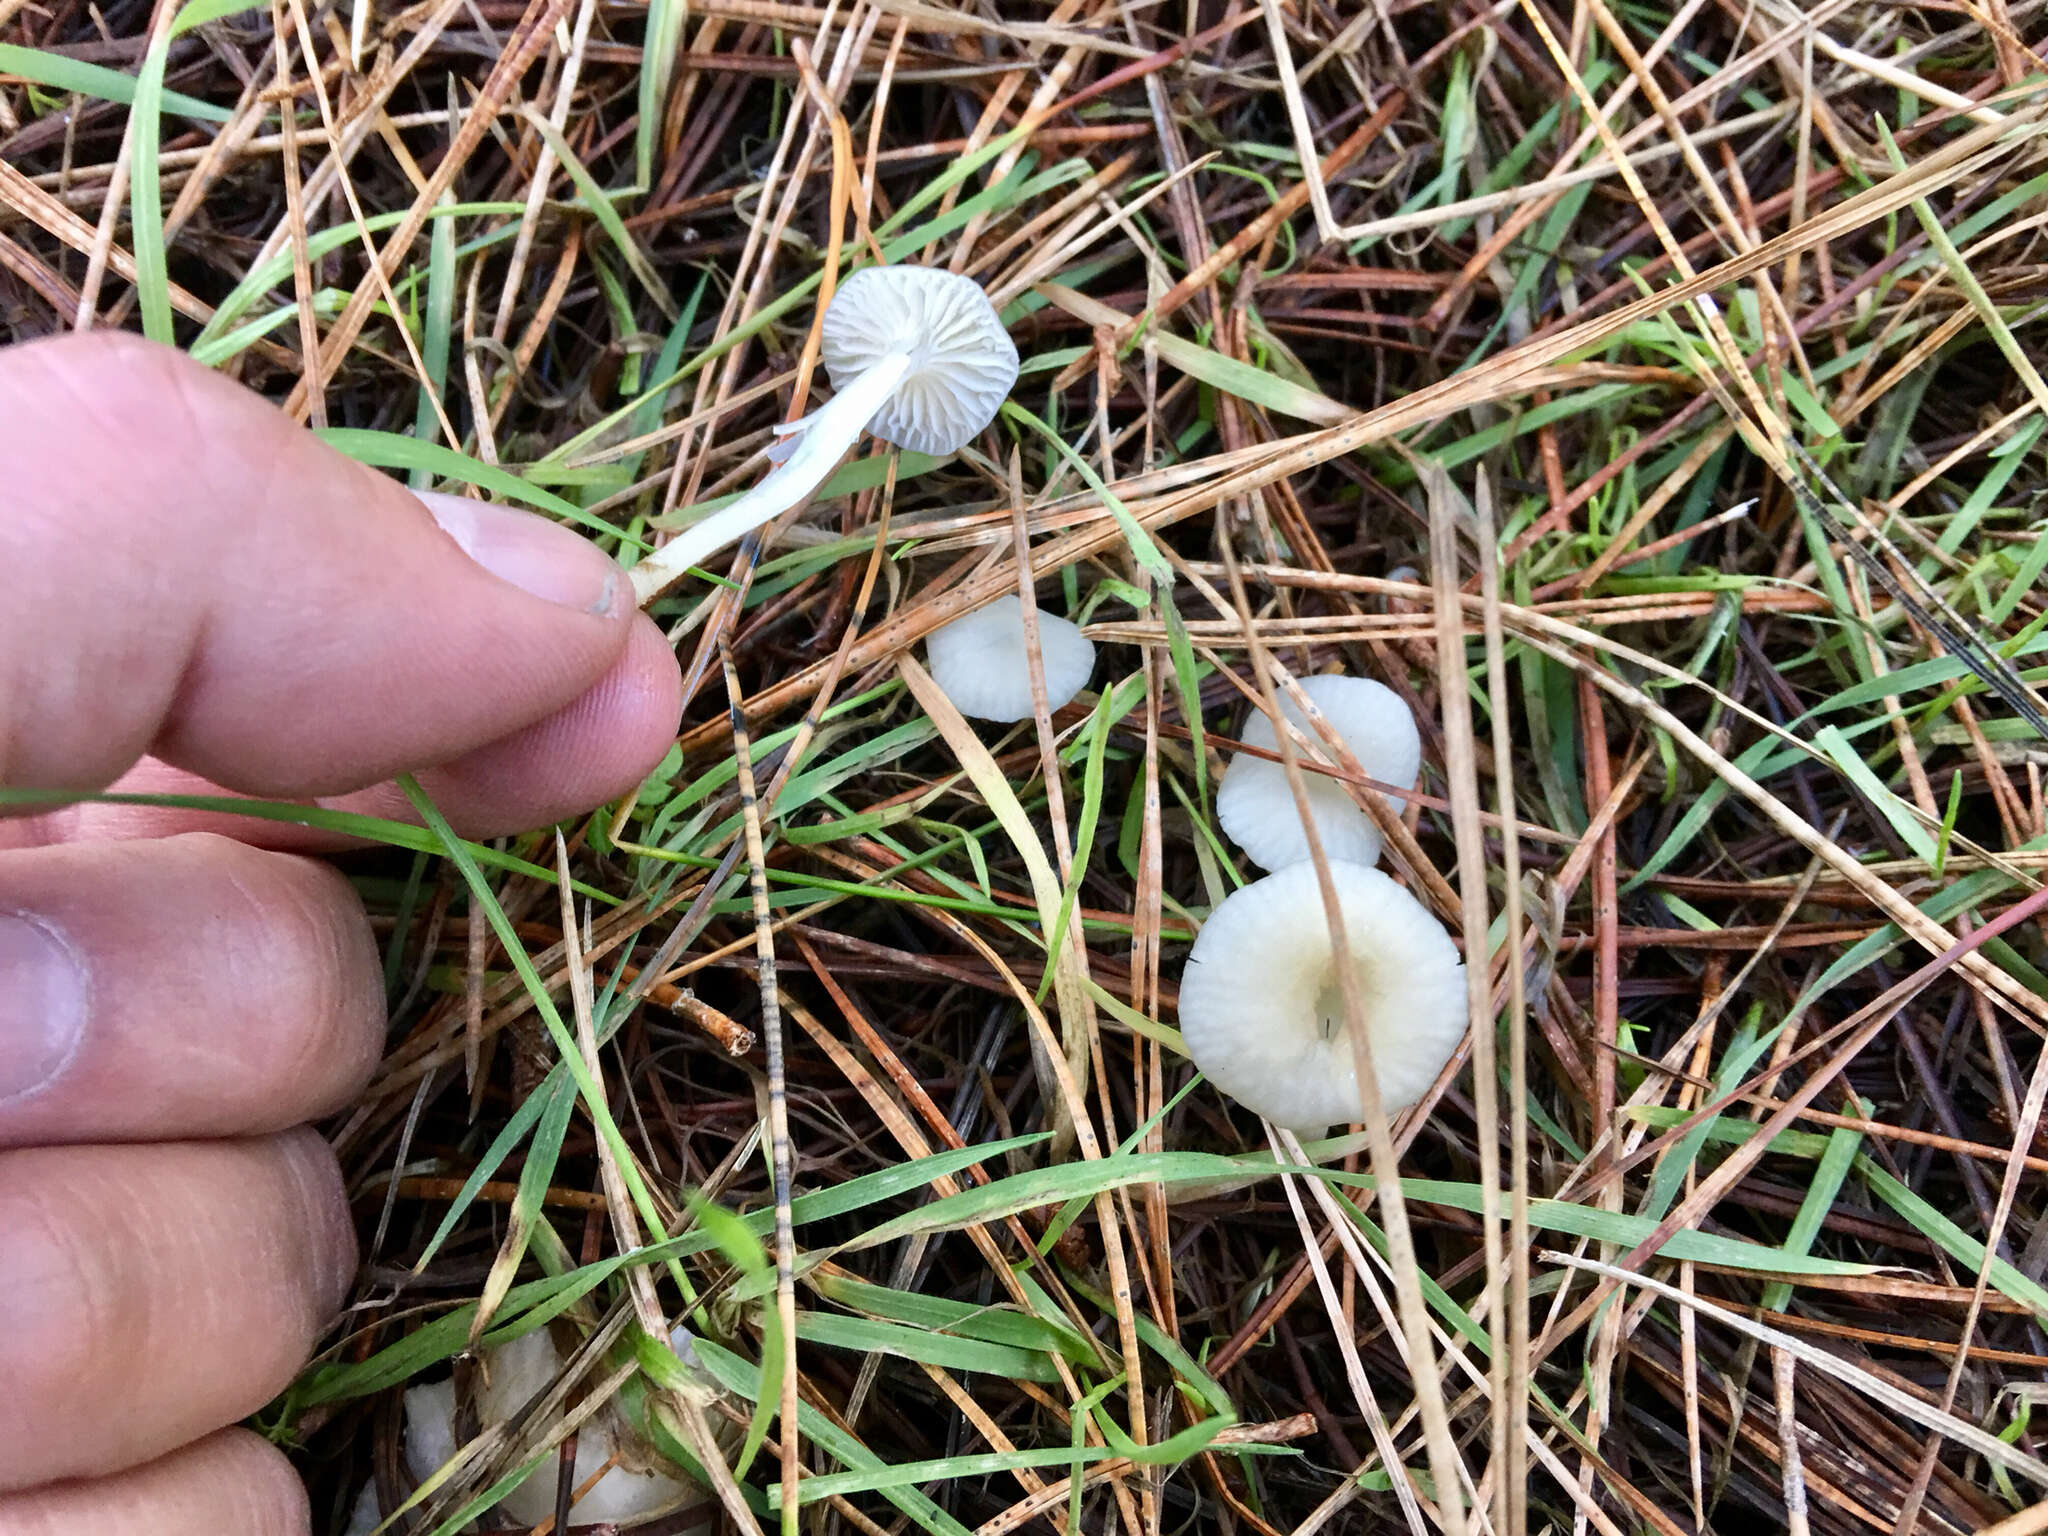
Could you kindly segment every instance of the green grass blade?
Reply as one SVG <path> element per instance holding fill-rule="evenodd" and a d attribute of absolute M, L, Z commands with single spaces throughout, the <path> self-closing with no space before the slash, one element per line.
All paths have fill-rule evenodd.
<path fill-rule="evenodd" d="M 446 398 L 454 325 L 454 308 L 456 284 L 455 219 L 444 217 L 430 221 L 426 308 L 421 328 L 421 355 L 427 378 L 421 382 L 413 435 L 421 443 L 434 443 L 440 430 L 440 415 L 436 405 Z M 408 482 L 415 491 L 430 489 L 434 473 L 423 463 L 410 470 Z M 444 197 L 442 207 L 447 208 L 451 200 Z"/>
<path fill-rule="evenodd" d="M 216 796 L 58 791 L 0 787 L 0 806 L 53 808 L 78 803 L 144 806 L 199 811 L 295 825 L 417 852 L 442 853 L 442 841 L 420 826 L 311 805 Z M 556 871 L 477 842 L 463 842 L 465 853 L 479 865 L 555 884 Z M 572 888 L 580 895 L 609 907 L 619 904 L 620 897 L 579 881 Z"/>
<path fill-rule="evenodd" d="M 797 1336 L 802 1341 L 863 1353 L 882 1353 L 947 1369 L 1042 1382 L 1056 1382 L 1060 1376 L 1046 1353 L 968 1337 L 958 1337 L 874 1319 L 806 1311 L 798 1313 Z"/>
<path fill-rule="evenodd" d="M 326 428 L 317 433 L 326 443 L 357 461 L 374 467 L 427 473 L 487 490 L 608 536 L 623 537 L 616 528 L 556 494 L 536 486 L 501 466 L 489 465 L 445 445 L 387 432 L 356 428 Z"/>
<path fill-rule="evenodd" d="M 1975 1274 L 1984 1268 L 1987 1255 L 1983 1243 L 1969 1236 L 1923 1198 L 1890 1175 L 1867 1156 L 1858 1155 L 1855 1169 L 1873 1192 L 1919 1232 Z M 2032 1310 L 2038 1319 L 2048 1322 L 2048 1290 L 2003 1259 L 1993 1257 L 1990 1262 L 1989 1279 L 1993 1287 L 2012 1300 Z"/>
<path fill-rule="evenodd" d="M 172 30 L 162 26 L 151 40 L 138 75 L 131 109 L 129 189 L 132 252 L 136 268 L 136 291 L 145 335 L 151 340 L 170 345 L 174 339 L 159 173 L 163 81 Z"/>
<path fill-rule="evenodd" d="M 13 44 L 0 44 L 0 71 L 54 89 L 129 106 L 137 99 L 138 79 L 107 67 L 66 56 Z M 159 99 L 162 109 L 205 122 L 226 123 L 234 115 L 227 109 L 175 91 L 160 90 Z"/>
<path fill-rule="evenodd" d="M 682 27 L 688 12 L 687 0 L 650 0 L 644 30 L 641 65 L 638 81 L 638 107 L 635 138 L 635 184 L 643 192 L 652 188 L 654 149 L 663 124 Z"/>
<path fill-rule="evenodd" d="M 665 316 L 673 320 L 678 311 L 673 297 L 624 223 L 614 204 L 615 197 L 636 195 L 634 191 L 616 195 L 602 188 L 574 152 L 558 128 L 529 106 L 523 113 L 529 123 L 548 144 L 583 197 L 589 209 L 635 275 Z"/>

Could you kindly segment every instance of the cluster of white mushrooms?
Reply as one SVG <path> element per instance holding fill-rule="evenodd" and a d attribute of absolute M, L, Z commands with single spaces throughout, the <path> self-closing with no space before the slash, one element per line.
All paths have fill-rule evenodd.
<path fill-rule="evenodd" d="M 1227 768 L 1216 797 L 1222 828 L 1267 875 L 1226 897 L 1203 923 L 1180 982 L 1180 1029 L 1194 1061 L 1219 1088 L 1278 1125 L 1307 1134 L 1364 1117 L 1333 938 L 1301 813 L 1281 763 L 1241 751 Z M 631 572 L 643 606 L 705 559 L 810 498 L 863 434 L 932 456 L 957 453 L 991 422 L 1019 372 L 1018 354 L 982 289 L 970 278 L 930 268 L 885 265 L 856 272 L 839 287 L 821 322 L 821 357 L 836 393 L 818 410 L 776 429 L 769 473 L 731 504 L 690 526 Z M 1382 1105 L 1392 1115 L 1425 1094 L 1455 1050 L 1466 1027 L 1465 977 L 1456 946 L 1423 904 L 1378 868 L 1380 828 L 1335 778 L 1309 771 L 1305 796 L 1336 896 Z M 1033 646 L 1022 595 L 1008 595 L 950 622 L 927 638 L 931 676 L 963 715 L 1008 724 L 1033 717 L 1035 680 L 1052 710 L 1067 705 L 1090 681 L 1096 648 L 1067 618 L 1036 608 Z M 606 1404 L 578 1428 L 574 1452 L 575 1487 L 597 1478 L 571 1509 L 575 1523 L 642 1524 L 697 1498 Z M 1371 780 L 1411 790 L 1420 771 L 1420 740 L 1412 714 L 1392 690 L 1367 679 L 1319 675 L 1302 680 L 1301 691 Z M 485 1425 L 504 1422 L 556 1379 L 562 1361 L 545 1328 L 484 1355 L 478 1412 Z M 423 1480 L 455 1455 L 455 1386 L 448 1380 L 406 1392 L 407 1470 Z M 558 1479 L 551 1459 L 497 1503 L 497 1512 L 529 1525 L 552 1517 Z M 1275 752 L 1279 739 L 1273 720 L 1255 712 L 1244 730 L 1244 746 Z M 1306 715 L 1283 693 L 1280 709 L 1288 724 L 1326 756 Z M 369 1532 L 378 1522 L 373 1489 L 365 1487 L 351 1531 Z M 1404 796 L 1384 794 L 1390 812 L 1400 813 Z"/>
<path fill-rule="evenodd" d="M 596 1476 L 598 1481 L 571 1504 L 572 1525 L 610 1524 L 631 1528 L 704 1500 L 703 1490 L 664 1469 L 670 1465 L 638 1436 L 609 1403 L 593 1413 L 576 1432 L 572 1487 L 580 1488 Z M 563 1359 L 546 1327 L 483 1353 L 476 1412 L 484 1429 L 510 1420 L 525 1404 L 554 1385 Z M 411 1388 L 404 1394 L 404 1454 L 407 1473 L 422 1482 L 455 1456 L 460 1444 L 456 1432 L 456 1393 L 452 1378 Z M 558 1462 L 551 1455 L 490 1511 L 524 1528 L 552 1519 L 556 1509 Z M 367 1536 L 379 1523 L 373 1483 L 362 1489 L 347 1536 Z"/>
<path fill-rule="evenodd" d="M 1219 1088 L 1278 1125 L 1307 1135 L 1363 1118 L 1363 1106 L 1330 927 L 1301 816 L 1282 763 L 1240 752 L 1229 764 L 1217 794 L 1217 819 L 1252 861 L 1272 872 L 1224 898 L 1204 922 L 1184 968 L 1179 995 L 1180 1030 L 1194 1061 Z M 1357 988 L 1370 1058 L 1386 1114 L 1393 1115 L 1423 1096 L 1458 1046 L 1468 1020 L 1463 963 L 1449 934 L 1414 896 L 1375 866 L 1383 843 L 1377 824 L 1335 779 L 1305 771 L 1307 805 L 1326 858 Z M 1420 770 L 1421 745 L 1413 716 L 1395 692 L 1370 679 L 1330 675 L 1304 678 L 1300 688 L 1368 778 L 1411 789 Z M 1242 734 L 1244 745 L 1274 751 L 1279 741 L 1272 719 L 1255 711 Z M 1312 744 L 1321 745 L 1300 708 L 1283 692 L 1280 711 Z M 1404 797 L 1384 793 L 1389 812 L 1400 813 Z"/>

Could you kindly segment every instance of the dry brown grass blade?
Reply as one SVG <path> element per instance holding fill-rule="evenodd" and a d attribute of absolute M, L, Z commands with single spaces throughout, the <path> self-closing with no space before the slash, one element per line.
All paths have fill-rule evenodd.
<path fill-rule="evenodd" d="M 1933 955 L 1957 951 L 1961 968 L 1976 982 L 1993 993 L 2017 1015 L 2048 1021 L 2048 999 L 2041 998 L 2001 968 L 1978 956 L 1972 947 L 1959 949 L 1953 936 L 1890 886 L 1869 876 L 1858 864 L 1674 716 L 1631 685 L 1588 664 L 1573 651 L 1536 636 L 1533 631 L 1562 631 L 1570 628 L 1531 616 L 1525 639 L 1590 681 L 1593 685 L 1663 729 L 1802 848 L 1824 861 Z"/>
<path fill-rule="evenodd" d="M 1409 1532 L 1421 1536 L 1440 1516 L 1434 1504 L 1425 1511 L 1417 1482 L 1407 1467 L 1363 1367 L 1353 1336 L 1354 1332 L 1330 1276 L 1324 1256 L 1302 1205 L 1296 1177 L 1284 1176 L 1282 1186 L 1303 1241 L 1303 1250 L 1325 1308 L 1332 1320 L 1334 1336 L 1357 1407 L 1372 1436 L 1380 1470 L 1386 1473 Z M 1300 1163 L 1299 1142 L 1291 1142 L 1288 1133 L 1269 1130 L 1268 1135 L 1277 1160 Z M 1332 1220 L 1332 1234 L 1341 1243 L 1342 1225 Z M 1369 1463 L 1358 1472 L 1373 1470 Z"/>
<path fill-rule="evenodd" d="M 740 799 L 756 938 L 756 954 L 769 1082 L 769 1126 L 775 1214 L 776 1303 L 785 1349 L 779 1409 L 781 1432 L 781 1527 L 785 1536 L 796 1532 L 800 1506 L 799 1368 L 794 1285 L 795 1245 L 790 1207 L 794 1157 L 787 1104 L 787 1077 L 763 829 L 740 685 L 730 651 L 721 644 L 720 655 L 729 702 L 737 783 Z"/>
<path fill-rule="evenodd" d="M 1430 507 L 1430 558 L 1434 585 L 1439 697 L 1442 705 L 1451 818 L 1456 843 L 1476 1124 L 1485 1129 L 1499 1124 L 1495 1013 L 1488 973 L 1489 896 L 1462 607 L 1459 602 L 1461 522 L 1483 541 L 1491 535 L 1491 517 L 1482 524 L 1445 473 L 1432 463 L 1419 466 Z M 1511 1458 L 1510 1349 L 1495 1348 L 1489 1361 L 1491 1518 L 1496 1533 L 1514 1529 L 1509 1496 L 1522 1458 Z M 1501 1220 L 1499 1138 L 1488 1130 L 1479 1139 L 1485 1316 L 1496 1321 L 1503 1316 L 1506 1261 Z M 1498 592 L 1482 596 L 1488 624 L 1498 631 Z M 1478 495 L 1490 503 L 1490 492 L 1482 478 Z M 1506 950 L 1513 966 L 1516 948 Z"/>
<path fill-rule="evenodd" d="M 2048 1531 L 2048 1500 L 2044 1500 L 1982 1529 L 1978 1536 L 2036 1536 L 2043 1531 Z"/>
<path fill-rule="evenodd" d="M 1497 1459 L 1491 1473 L 1506 1491 L 1506 1509 L 1497 1528 L 1499 1536 L 1522 1536 L 1528 1527 L 1527 1446 L 1528 1441 L 1530 1252 L 1529 1075 L 1520 836 L 1502 836 L 1503 919 L 1507 968 L 1508 1134 L 1507 1155 L 1511 1189 L 1507 1236 L 1506 1369 L 1497 1391 L 1506 1392 L 1508 1418 L 1503 1460 Z M 1487 673 L 1498 825 L 1510 829 L 1518 824 L 1506 685 L 1505 647 L 1501 619 L 1499 552 L 1491 495 L 1481 494 L 1475 504 L 1484 654 Z"/>
<path fill-rule="evenodd" d="M 502 108 L 519 78 L 567 14 L 569 0 L 530 0 L 507 52 L 500 57 L 426 188 L 416 196 L 403 221 L 383 243 L 372 269 L 378 276 L 378 284 L 358 286 L 330 331 L 320 356 L 319 376 L 330 376 L 360 333 L 377 298 L 388 297 L 390 279 L 422 229 L 429 214 L 483 138 L 496 112 Z M 285 402 L 286 412 L 302 418 L 309 408 L 308 391 L 303 381 Z"/>
<path fill-rule="evenodd" d="M 2048 1464 L 2009 1446 L 2005 1442 L 1893 1385 L 1882 1377 L 1840 1361 L 1836 1356 L 1783 1332 L 1714 1307 L 1663 1282 L 1618 1267 L 1547 1251 L 1544 1260 L 1606 1276 L 1610 1281 L 1648 1289 L 1672 1303 L 1714 1315 L 1721 1326 L 1760 1340 L 1807 1368 L 1849 1383 L 1854 1389 L 1915 1423 L 1923 1424 L 2006 1469 L 2048 1486 Z"/>
<path fill-rule="evenodd" d="M 313 279 L 307 251 L 307 232 L 295 114 L 284 114 L 281 119 L 285 194 L 291 243 L 294 293 L 297 308 L 301 356 L 309 368 L 318 368 L 319 330 L 313 307 Z M 282 81 L 290 79 L 290 59 L 285 11 L 281 0 L 271 0 L 277 77 Z M 307 381 L 312 402 L 311 423 L 316 429 L 326 427 L 325 391 L 318 378 Z"/>
<path fill-rule="evenodd" d="M 897 658 L 897 666 L 913 697 L 927 714 L 1024 861 L 1043 934 L 1049 937 L 1057 932 L 1062 886 L 1037 832 L 1025 816 L 1005 776 L 956 707 L 915 659 L 906 653 Z M 1078 924 L 1069 923 L 1057 953 L 1050 956 L 1061 1032 L 1057 1048 L 1048 1050 L 1041 1065 L 1049 1080 L 1048 1100 L 1064 1104 L 1065 1124 L 1055 1122 L 1055 1141 L 1077 1138 L 1085 1156 L 1100 1157 L 1101 1150 L 1083 1103 L 1095 1008 L 1085 984 L 1088 972 Z"/>
<path fill-rule="evenodd" d="M 592 973 L 584 958 L 582 925 L 577 922 L 567 843 L 558 830 L 554 838 L 566 966 L 578 1048 L 593 1081 L 602 1087 L 604 1081 L 596 1034 L 595 1001 Z M 643 1238 L 634 1207 L 614 1153 L 601 1140 L 597 1154 L 606 1203 L 618 1251 L 630 1253 L 642 1246 Z M 636 1266 L 628 1272 L 627 1283 L 640 1327 L 652 1338 L 666 1341 L 669 1326 L 655 1292 L 653 1271 L 644 1266 Z M 651 1236 L 657 1243 L 667 1235 L 657 1230 Z"/>
<path fill-rule="evenodd" d="M 1356 967 L 1350 962 L 1345 923 L 1289 732 L 1279 731 L 1280 751 L 1317 877 L 1334 956 L 1333 963 L 1359 1083 L 1365 1126 L 1406 1346 L 1406 1362 L 1413 1376 L 1437 1500 L 1437 1522 L 1448 1536 L 1461 1536 L 1468 1528 L 1462 1487 L 1468 1480 L 1450 1432 L 1407 1210 L 1398 1175 L 1398 1162 L 1368 1040 L 1363 997 Z M 1231 599 L 1246 628 L 1245 638 L 1263 711 L 1277 724 L 1285 721 L 1276 699 L 1270 664 L 1251 627 L 1245 589 L 1228 539 L 1218 541 L 1231 582 Z"/>
<path fill-rule="evenodd" d="M 1042 934 L 1060 934 L 1060 950 L 1049 956 L 1060 1023 L 1060 1040 L 1046 1039 L 1041 1059 L 1059 1091 L 1068 1119 L 1053 1121 L 1055 1149 L 1069 1135 L 1086 1159 L 1100 1159 L 1104 1153 L 1086 1108 L 1084 1086 L 1091 1062 L 1100 1065 L 1099 1031 L 1079 922 L 1069 922 L 1062 932 L 1058 917 L 1063 895 L 1060 883 L 1006 779 L 959 712 L 914 658 L 904 653 L 895 662 L 905 682 L 1005 830 L 1025 864 L 1036 901 Z M 1111 1195 L 1105 1191 L 1096 1197 L 1128 1388 L 1130 1433 L 1137 1443 L 1145 1443 L 1144 1375 L 1127 1264 Z M 1031 1018 L 1043 1028 L 1043 1018 L 1033 1008 Z"/>

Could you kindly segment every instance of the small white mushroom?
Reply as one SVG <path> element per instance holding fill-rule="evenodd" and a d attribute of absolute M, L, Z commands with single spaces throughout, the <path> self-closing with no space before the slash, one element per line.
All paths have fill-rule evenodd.
<path fill-rule="evenodd" d="M 621 1457 L 571 1509 L 578 1524 L 608 1522 L 626 1526 L 651 1520 L 703 1495 L 693 1484 L 659 1470 L 659 1458 L 639 1441 L 623 1418 L 608 1405 L 591 1416 L 577 1432 L 572 1486 L 582 1486 L 617 1452 Z M 545 1327 L 486 1353 L 477 1407 L 484 1425 L 504 1421 L 553 1383 L 560 1370 L 561 1357 Z M 405 1456 L 408 1470 L 417 1482 L 431 1475 L 455 1454 L 455 1391 L 452 1379 L 410 1388 L 405 1394 Z M 526 1527 L 553 1517 L 559 1465 L 551 1455 L 495 1506 L 495 1510 Z"/>
<path fill-rule="evenodd" d="M 934 268 L 896 265 L 862 269 L 839 286 L 821 325 L 821 357 L 836 392 L 824 406 L 797 421 L 775 428 L 779 440 L 769 452 L 777 467 L 738 500 L 690 527 L 635 566 L 631 577 L 643 605 L 698 563 L 811 496 L 866 428 L 883 440 L 917 452 L 942 456 L 958 452 L 991 422 L 1019 372 L 1019 355 L 980 286 L 968 277 Z"/>
<path fill-rule="evenodd" d="M 422 1481 L 452 1458 L 457 1447 L 455 1432 L 456 1397 L 453 1379 L 439 1381 L 409 1388 L 404 1395 L 404 1452 L 407 1469 L 416 1481 Z"/>
<path fill-rule="evenodd" d="M 1288 867 L 1231 893 L 1204 921 L 1182 973 L 1178 1013 L 1183 1038 L 1196 1064 L 1223 1091 L 1276 1124 L 1306 1134 L 1362 1119 L 1363 1110 L 1333 948 L 1315 869 L 1306 863 Z M 1422 904 L 1381 870 L 1332 860 L 1329 864 L 1360 996 L 1367 1039 L 1385 1110 L 1390 1117 L 1423 1095 L 1454 1052 L 1467 1026 L 1464 966 L 1449 935 Z"/>
<path fill-rule="evenodd" d="M 1006 723 L 1032 718 L 1033 710 L 1029 659 L 1021 596 L 1007 595 L 934 631 L 927 639 L 928 666 L 935 682 L 965 716 Z M 1043 609 L 1036 609 L 1038 637 L 1049 708 L 1056 710 L 1069 702 L 1086 686 L 1095 664 L 1095 646 L 1074 623 Z"/>
<path fill-rule="evenodd" d="M 1371 779 L 1412 788 L 1420 770 L 1421 742 L 1412 713 L 1397 693 L 1374 680 L 1321 674 L 1300 680 L 1301 687 Z M 1223 830 L 1260 867 L 1273 871 L 1310 858 L 1307 840 L 1283 764 L 1242 753 L 1231 760 L 1216 794 L 1216 813 Z M 1371 865 L 1379 859 L 1382 837 L 1377 825 L 1352 799 L 1345 786 L 1325 773 L 1305 773 L 1307 801 L 1327 858 Z M 1241 737 L 1246 745 L 1278 751 L 1277 733 L 1270 717 L 1258 709 L 1249 716 Z M 1321 740 L 1287 692 L 1278 694 L 1281 711 L 1311 742 Z M 1387 794 L 1388 808 L 1398 815 L 1405 801 Z"/>
<path fill-rule="evenodd" d="M 382 1522 L 374 1479 L 364 1483 L 360 1489 L 342 1536 L 371 1536 Z"/>

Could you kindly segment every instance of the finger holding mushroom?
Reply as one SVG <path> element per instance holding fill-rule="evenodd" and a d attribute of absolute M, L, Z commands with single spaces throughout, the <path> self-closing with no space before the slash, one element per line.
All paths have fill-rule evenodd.
<path fill-rule="evenodd" d="M 1033 717 L 1030 647 L 1025 628 L 1022 598 L 1012 593 L 935 630 L 926 640 L 931 677 L 964 716 L 1009 724 Z M 1073 622 L 1043 609 L 1035 609 L 1039 651 L 1049 710 L 1059 710 L 1081 692 L 1092 675 L 1096 647 Z"/>
<path fill-rule="evenodd" d="M 1300 687 L 1369 777 L 1385 784 L 1413 787 L 1420 772 L 1421 740 L 1412 712 L 1396 692 L 1375 680 L 1337 675 L 1320 675 L 1301 679 Z M 1261 869 L 1278 870 L 1310 858 L 1307 839 L 1283 763 L 1239 753 L 1229 763 L 1217 792 L 1216 813 L 1223 830 Z M 1382 843 L 1381 831 L 1341 782 L 1323 773 L 1305 773 L 1306 799 L 1327 858 L 1368 865 L 1378 862 Z M 1278 751 L 1278 736 L 1270 716 L 1254 710 L 1240 737 L 1246 746 Z M 1290 723 L 1313 743 L 1320 739 L 1294 700 L 1283 691 L 1278 704 Z M 1382 796 L 1391 812 L 1398 815 L 1406 801 L 1392 794 Z"/>
<path fill-rule="evenodd" d="M 1302 862 L 1251 883 L 1220 902 L 1200 928 L 1180 981 L 1178 1015 L 1184 1042 L 1197 1065 L 1220 1090 L 1274 1123 L 1307 1136 L 1362 1119 L 1364 1111 L 1333 946 L 1315 868 Z M 1464 968 L 1456 946 L 1439 922 L 1415 897 L 1379 869 L 1331 860 L 1328 864 L 1360 997 L 1366 1038 L 1384 1109 L 1390 1117 L 1420 1099 L 1455 1052 L 1468 1023 Z"/>
<path fill-rule="evenodd" d="M 703 560 L 811 496 L 865 431 L 898 446 L 937 457 L 957 453 L 991 422 L 1019 372 L 1019 356 L 982 288 L 969 277 L 934 268 L 893 265 L 862 269 L 841 283 L 820 324 L 821 357 L 836 392 L 830 401 L 804 418 L 775 429 L 779 440 L 769 452 L 776 468 L 737 501 L 688 528 L 637 564 L 630 573 L 642 607 Z"/>

